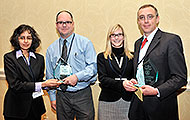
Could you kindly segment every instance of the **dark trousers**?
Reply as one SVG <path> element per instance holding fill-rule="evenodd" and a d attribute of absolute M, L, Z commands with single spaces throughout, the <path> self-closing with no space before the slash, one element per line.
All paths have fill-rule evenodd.
<path fill-rule="evenodd" d="M 30 114 L 26 117 L 28 118 L 24 118 L 20 119 L 22 118 L 8 117 L 4 116 L 4 119 L 7 120 L 41 120 L 41 116 L 37 116 L 34 111 L 35 111 L 32 106 L 29 113 Z"/>
<path fill-rule="evenodd" d="M 94 120 L 94 114 L 95 116 L 94 107 L 92 96 L 92 92 L 90 87 L 88 87 L 84 89 L 76 92 L 67 92 L 57 91 L 56 100 L 56 105 L 57 119 L 60 120 L 74 120 L 74 118 L 75 116 L 77 120 Z"/>
<path fill-rule="evenodd" d="M 144 96 L 143 98 L 143 102 L 138 99 L 136 95 L 134 95 L 132 99 L 132 100 L 129 111 L 129 120 L 179 120 L 178 115 L 178 109 L 176 109 L 177 107 L 177 100 L 174 99 L 178 99 L 174 96 L 175 97 L 170 97 L 163 99 L 165 100 L 160 101 L 157 97 L 158 96 Z"/>

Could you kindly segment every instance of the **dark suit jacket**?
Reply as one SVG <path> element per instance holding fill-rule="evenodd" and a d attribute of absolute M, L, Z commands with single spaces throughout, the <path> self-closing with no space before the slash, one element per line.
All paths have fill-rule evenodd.
<path fill-rule="evenodd" d="M 17 58 L 16 60 L 16 50 L 11 52 L 4 55 L 4 67 L 6 79 L 8 83 L 8 89 L 5 96 L 4 103 L 4 110 L 3 114 L 7 117 L 22 118 L 26 118 L 30 110 L 31 106 L 35 109 L 35 114 L 37 115 L 41 115 L 45 112 L 45 108 L 42 97 L 39 97 L 35 99 L 32 98 L 32 94 L 35 90 L 35 82 L 40 82 L 43 80 L 44 72 L 44 59 L 42 55 L 35 53 L 36 57 L 36 59 L 32 57 L 31 56 L 30 63 L 32 73 L 29 69 L 28 65 L 27 65 L 22 57 Z"/>
<path fill-rule="evenodd" d="M 109 64 L 109 63 L 108 59 L 105 59 L 103 53 L 99 53 L 97 57 L 98 76 L 98 78 L 100 82 L 101 92 L 99 98 L 100 102 L 101 101 L 113 102 L 118 100 L 121 98 L 122 98 L 127 101 L 130 101 L 131 99 L 132 94 L 131 92 L 127 92 L 124 88 L 122 82 L 124 81 L 122 80 L 115 80 L 115 78 L 119 78 L 120 76 L 117 74 L 118 73 L 122 75 L 121 77 L 129 79 L 133 78 L 133 62 L 132 58 L 130 61 L 127 57 L 124 57 L 122 66 L 121 71 L 119 68 L 115 59 L 113 55 L 112 56 L 111 64 L 113 67 L 115 71 L 117 71 L 118 72 L 116 73 L 113 71 Z M 126 61 L 127 58 L 127 63 Z M 122 74 L 123 71 L 123 76 Z"/>
<path fill-rule="evenodd" d="M 144 61 L 150 59 L 157 68 L 159 72 L 158 79 L 157 83 L 156 83 L 152 86 L 158 89 L 160 93 L 160 97 L 154 96 L 148 96 L 144 97 L 144 101 L 142 102 L 141 103 L 135 95 L 133 99 L 132 98 L 132 102 L 130 110 L 130 115 L 131 120 L 137 120 L 136 117 L 141 119 L 137 119 L 139 120 L 143 120 L 142 116 L 139 116 L 136 114 L 138 110 L 142 110 L 143 111 L 148 115 L 150 120 L 178 120 L 178 113 L 177 96 L 176 91 L 182 87 L 183 86 L 187 84 L 187 70 L 183 52 L 183 48 L 181 40 L 179 36 L 174 34 L 163 32 L 159 29 L 158 29 L 145 55 L 145 57 Z M 138 39 L 135 44 L 134 63 L 134 68 L 135 74 L 136 76 L 137 66 L 138 60 L 141 43 L 143 38 Z"/>

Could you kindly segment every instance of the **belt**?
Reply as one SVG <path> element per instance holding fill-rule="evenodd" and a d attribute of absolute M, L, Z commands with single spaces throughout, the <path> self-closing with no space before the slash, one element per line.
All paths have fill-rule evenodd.
<path fill-rule="evenodd" d="M 76 93 L 80 91 L 84 90 L 90 87 L 91 86 L 88 86 L 86 87 L 76 91 L 66 91 L 64 92 L 72 93 Z M 62 92 L 61 89 L 57 89 L 57 90 Z"/>
<path fill-rule="evenodd" d="M 127 78 L 115 78 L 115 80 L 127 80 Z"/>

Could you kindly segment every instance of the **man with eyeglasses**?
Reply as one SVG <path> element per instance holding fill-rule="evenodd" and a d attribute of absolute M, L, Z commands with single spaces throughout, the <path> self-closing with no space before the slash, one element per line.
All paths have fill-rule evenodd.
<path fill-rule="evenodd" d="M 92 94 L 90 86 L 92 84 L 96 81 L 97 70 L 96 53 L 92 43 L 89 39 L 78 34 L 74 33 L 74 23 L 72 14 L 68 10 L 63 10 L 58 13 L 56 17 L 56 28 L 59 34 L 60 34 L 60 38 L 50 45 L 47 50 L 46 57 L 46 80 L 56 78 L 55 75 L 60 73 L 60 80 L 63 84 L 57 90 L 49 90 L 48 92 L 50 97 L 51 103 L 51 107 L 56 111 L 58 120 L 74 120 L 75 116 L 79 120 L 94 120 L 94 114 L 95 116 Z M 55 71 L 56 67 L 60 65 L 59 71 Z M 60 64 L 60 57 L 64 64 Z"/>
<path fill-rule="evenodd" d="M 137 20 L 140 30 L 144 33 L 142 37 L 135 42 L 134 65 L 134 70 L 136 78 L 127 82 L 124 86 L 127 91 L 136 91 L 136 86 L 140 88 L 143 94 L 143 101 L 139 100 L 137 96 L 133 96 L 132 101 L 130 108 L 129 115 L 130 120 L 179 120 L 178 113 L 177 90 L 187 84 L 187 70 L 184 56 L 183 51 L 183 47 L 181 39 L 178 35 L 173 34 L 161 31 L 157 26 L 159 22 L 159 15 L 157 10 L 152 4 L 147 4 L 140 7 L 137 14 Z M 146 39 L 146 42 L 142 42 Z"/>

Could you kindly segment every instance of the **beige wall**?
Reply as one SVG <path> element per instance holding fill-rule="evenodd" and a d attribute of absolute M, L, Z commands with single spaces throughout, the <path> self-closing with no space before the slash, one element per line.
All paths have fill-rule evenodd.
<path fill-rule="evenodd" d="M 108 28 L 112 25 L 116 23 L 121 23 L 124 27 L 127 33 L 128 38 L 128 42 L 130 50 L 133 50 L 133 45 L 136 39 L 141 36 L 136 23 L 136 13 L 138 8 L 143 4 L 148 3 L 152 3 L 158 8 L 160 16 L 160 22 L 159 26 L 162 30 L 172 32 L 180 35 L 183 41 L 184 48 L 188 69 L 190 65 L 190 48 L 188 45 L 190 45 L 189 27 L 190 25 L 190 9 L 189 11 L 190 1 L 188 0 L 125 0 L 39 0 L 0 0 L 0 55 L 3 56 L 3 54 L 9 51 L 11 47 L 10 46 L 9 39 L 15 28 L 19 25 L 23 23 L 28 24 L 34 27 L 39 34 L 42 42 L 40 53 L 45 55 L 47 47 L 54 41 L 58 38 L 55 27 L 55 16 L 57 12 L 64 9 L 68 9 L 73 13 L 75 22 L 75 32 L 85 36 L 89 38 L 93 43 L 95 47 L 97 53 L 104 50 L 105 43 L 105 39 Z M 3 66 L 3 57 L 0 57 L 0 68 L 4 67 Z"/>
<path fill-rule="evenodd" d="M 106 33 L 109 27 L 114 24 L 119 23 L 123 25 L 127 33 L 128 39 L 128 44 L 129 48 L 133 51 L 133 45 L 136 39 L 141 36 L 136 23 L 136 13 L 138 8 L 143 4 L 148 3 L 152 3 L 158 8 L 160 16 L 160 22 L 159 26 L 162 30 L 175 33 L 181 36 L 184 48 L 185 55 L 188 69 L 190 68 L 190 47 L 188 47 L 190 44 L 190 38 L 189 34 L 190 30 L 189 25 L 190 27 L 190 9 L 189 11 L 190 1 L 188 0 L 0 0 L 0 64 L 0 68 L 3 68 L 3 54 L 11 50 L 11 46 L 9 42 L 9 39 L 15 28 L 19 25 L 23 23 L 28 24 L 34 27 L 39 34 L 42 41 L 41 49 L 38 51 L 45 56 L 46 50 L 49 45 L 58 38 L 55 27 L 55 16 L 57 12 L 61 10 L 66 9 L 70 10 L 74 14 L 75 28 L 75 32 L 84 36 L 88 37 L 93 43 L 95 47 L 97 53 L 98 53 L 104 50 Z M 188 102 L 189 95 L 183 94 L 180 97 L 185 99 L 181 99 L 186 101 L 184 105 L 182 101 L 180 104 L 185 107 Z M 190 75 L 189 71 L 187 75 Z M 180 115 L 184 116 L 184 113 Z"/>

